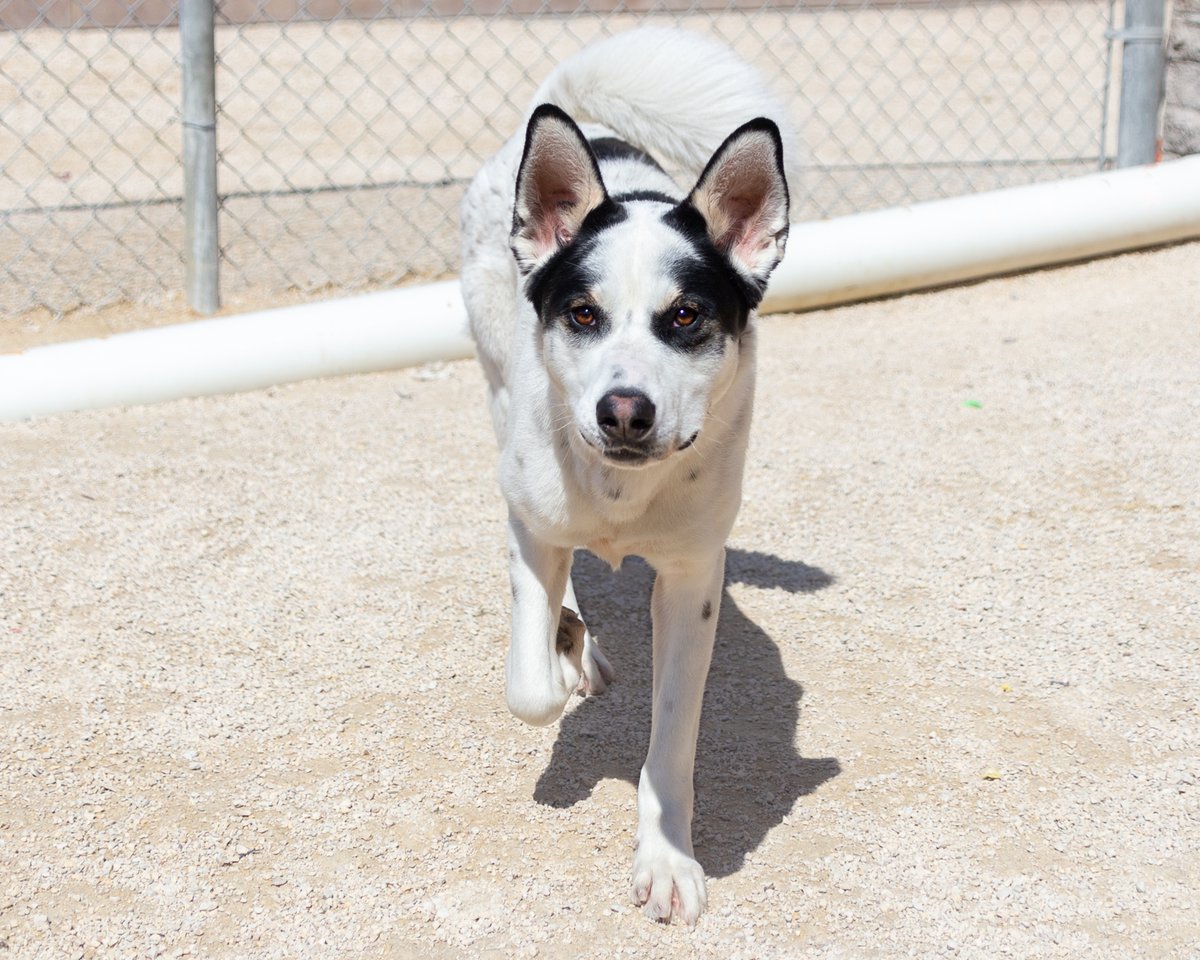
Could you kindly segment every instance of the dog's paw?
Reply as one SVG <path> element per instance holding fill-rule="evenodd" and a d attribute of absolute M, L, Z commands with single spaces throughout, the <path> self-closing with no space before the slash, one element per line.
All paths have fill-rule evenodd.
<path fill-rule="evenodd" d="M 556 640 L 556 646 L 565 685 L 582 695 L 597 695 L 603 693 L 615 677 L 615 673 L 599 646 L 577 614 L 564 605 L 561 611 Z"/>
<path fill-rule="evenodd" d="M 635 903 L 641 906 L 645 915 L 659 922 L 668 923 L 675 917 L 693 928 L 707 904 L 706 884 L 703 869 L 696 860 L 663 843 L 654 845 L 640 844 L 634 863 L 632 896 Z"/>

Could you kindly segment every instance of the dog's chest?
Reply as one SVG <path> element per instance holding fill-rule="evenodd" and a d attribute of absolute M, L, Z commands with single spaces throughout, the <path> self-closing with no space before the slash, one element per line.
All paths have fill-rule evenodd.
<path fill-rule="evenodd" d="M 675 489 L 670 480 L 655 483 L 650 476 L 599 468 L 571 486 L 569 512 L 576 526 L 578 542 L 615 568 L 628 555 L 646 556 L 659 553 L 680 539 L 697 515 L 698 505 Z"/>
<path fill-rule="evenodd" d="M 636 552 L 614 544 L 611 540 L 603 539 L 596 539 L 584 545 L 590 552 L 609 565 L 613 570 L 617 570 L 621 565 L 625 557 Z"/>

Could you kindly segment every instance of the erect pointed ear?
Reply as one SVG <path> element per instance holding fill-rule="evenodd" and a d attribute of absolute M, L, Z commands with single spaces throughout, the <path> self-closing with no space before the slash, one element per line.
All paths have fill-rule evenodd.
<path fill-rule="evenodd" d="M 771 272 L 783 257 L 789 225 L 789 197 L 784 173 L 782 140 L 777 125 L 767 118 L 758 118 L 745 124 L 732 133 L 713 155 L 687 200 L 704 217 L 710 239 L 718 249 L 727 255 L 736 268 L 763 290 Z"/>
<path fill-rule="evenodd" d="M 585 217 L 607 199 L 597 162 L 585 137 L 568 115 L 556 106 L 543 104 L 534 111 L 527 127 L 524 151 L 517 176 L 511 245 L 521 272 L 525 275 L 542 264 L 554 253 L 574 240 Z"/>

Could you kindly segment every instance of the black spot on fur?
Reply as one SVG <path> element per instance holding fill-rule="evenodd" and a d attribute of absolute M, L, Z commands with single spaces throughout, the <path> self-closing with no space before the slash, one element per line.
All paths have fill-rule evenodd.
<path fill-rule="evenodd" d="M 699 478 L 700 474 L 699 469 L 694 469 L 689 473 L 688 478 L 688 482 L 695 482 Z"/>
<path fill-rule="evenodd" d="M 619 488 L 606 488 L 606 494 L 609 499 L 615 501 L 620 501 L 622 494 L 622 490 Z"/>
<path fill-rule="evenodd" d="M 712 614 L 712 606 L 711 601 L 705 601 L 701 611 L 701 616 L 703 620 L 707 620 L 711 618 Z"/>
<path fill-rule="evenodd" d="M 662 171 L 662 167 L 648 154 L 636 147 L 618 138 L 612 137 L 601 137 L 588 141 L 596 159 L 600 162 L 615 160 L 632 160 Z"/>
<path fill-rule="evenodd" d="M 656 190 L 633 190 L 614 195 L 613 200 L 621 203 L 633 201 L 650 201 L 673 205 L 679 202 L 678 198 Z"/>
<path fill-rule="evenodd" d="M 575 612 L 564 606 L 560 610 L 560 617 L 556 633 L 556 650 L 561 653 L 569 652 L 578 643 L 582 644 L 585 625 Z"/>

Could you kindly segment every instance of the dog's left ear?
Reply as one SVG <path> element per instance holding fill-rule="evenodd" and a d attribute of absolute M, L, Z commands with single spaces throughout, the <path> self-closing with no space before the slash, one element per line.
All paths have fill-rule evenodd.
<path fill-rule="evenodd" d="M 579 128 L 564 111 L 550 104 L 543 104 L 534 111 L 528 124 L 524 152 L 517 176 L 511 246 L 522 274 L 527 274 L 543 263 L 554 253 L 574 240 L 587 214 L 608 199 L 595 156 Z"/>
<path fill-rule="evenodd" d="M 778 126 L 768 118 L 758 118 L 745 124 L 729 136 L 710 160 L 687 200 L 704 218 L 710 238 L 716 247 L 727 255 L 736 268 L 751 279 L 760 290 L 764 290 L 770 273 L 783 257 L 789 226 L 789 199 L 783 164 L 783 148 Z"/>

